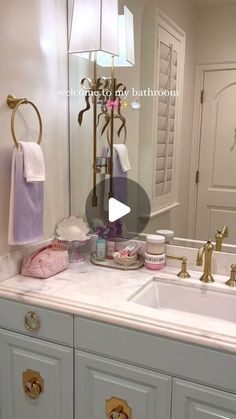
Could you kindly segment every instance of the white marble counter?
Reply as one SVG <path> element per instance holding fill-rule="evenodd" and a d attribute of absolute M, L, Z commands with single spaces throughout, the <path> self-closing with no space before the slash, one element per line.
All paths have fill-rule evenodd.
<path fill-rule="evenodd" d="M 71 265 L 69 269 L 51 278 L 44 280 L 29 278 L 18 275 L 0 282 L 0 297 L 71 313 L 140 330 L 212 347 L 229 351 L 236 352 L 236 328 L 234 322 L 220 321 L 216 319 L 208 319 L 202 316 L 192 316 L 188 314 L 173 315 L 174 312 L 157 310 L 129 301 L 130 296 L 156 276 L 168 279 L 174 278 L 178 283 L 184 280 L 176 278 L 176 274 L 180 269 L 167 266 L 163 271 L 156 272 L 143 268 L 137 271 L 123 271 L 100 267 L 96 267 L 88 261 Z M 236 289 L 227 288 L 224 284 L 226 277 L 215 275 L 216 282 L 212 284 L 201 284 L 203 290 L 207 292 L 208 287 L 220 290 L 234 295 L 236 300 Z M 192 278 L 184 281 L 195 284 L 199 284 L 200 272 L 191 272 Z"/>

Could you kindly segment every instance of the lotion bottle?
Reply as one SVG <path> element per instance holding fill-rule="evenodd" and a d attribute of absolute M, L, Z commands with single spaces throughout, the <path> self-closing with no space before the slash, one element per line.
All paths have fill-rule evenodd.
<path fill-rule="evenodd" d="M 101 228 L 98 232 L 98 237 L 96 243 L 96 258 L 99 260 L 105 260 L 106 256 L 106 241 L 103 236 L 104 232 L 105 231 Z"/>

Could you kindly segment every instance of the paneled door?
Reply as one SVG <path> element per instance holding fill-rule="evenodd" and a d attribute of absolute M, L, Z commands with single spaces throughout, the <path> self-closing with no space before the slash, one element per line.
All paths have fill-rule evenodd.
<path fill-rule="evenodd" d="M 171 377 L 119 362 L 107 359 L 97 356 L 76 351 L 75 362 L 75 419 L 115 419 L 119 418 L 130 419 L 170 419 L 171 393 Z"/>
<path fill-rule="evenodd" d="M 4 331 L 0 329 L 0 419 L 73 419 L 73 350 L 56 344 L 48 343 L 38 339 L 28 337 L 12 332 Z"/>
<path fill-rule="evenodd" d="M 217 230 L 227 224 L 229 228 L 229 234 L 228 243 L 236 243 L 236 131 L 236 113 L 235 109 L 236 99 L 236 69 L 229 69 L 227 70 L 214 70 L 204 72 L 204 95 L 202 113 L 202 120 L 200 150 L 198 195 L 197 202 L 196 229 L 196 239 L 209 238 L 213 239 Z M 227 242 L 227 238 L 223 241 Z"/>
<path fill-rule="evenodd" d="M 227 393 L 211 388 L 181 380 L 174 379 L 173 385 L 172 406 L 172 419 L 236 419 L 236 395 L 234 394 Z"/>

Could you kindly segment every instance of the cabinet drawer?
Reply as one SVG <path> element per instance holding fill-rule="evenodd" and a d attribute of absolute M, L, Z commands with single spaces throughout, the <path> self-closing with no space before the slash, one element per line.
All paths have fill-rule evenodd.
<path fill-rule="evenodd" d="M 140 368 L 128 365 L 101 357 L 76 351 L 75 356 L 76 385 L 75 390 L 75 398 L 76 402 L 75 419 L 97 419 L 125 417 L 128 419 L 170 419 L 171 394 L 171 388 L 172 378 L 165 375 L 156 373 Z M 126 413 L 121 415 L 111 412 L 122 412 Z"/>
<path fill-rule="evenodd" d="M 51 341 L 63 344 L 69 346 L 73 346 L 73 315 L 63 313 L 16 302 L 5 299 L 0 299 L 0 327 L 6 328 L 12 330 L 32 336 Z"/>
<path fill-rule="evenodd" d="M 95 321 L 80 317 L 75 317 L 75 347 L 84 351 L 87 351 L 113 358 L 122 361 L 142 366 L 146 368 L 166 373 L 173 376 L 201 383 L 231 392 L 236 393 L 236 354 L 219 351 L 185 342 L 179 341 L 161 336 L 111 324 Z"/>

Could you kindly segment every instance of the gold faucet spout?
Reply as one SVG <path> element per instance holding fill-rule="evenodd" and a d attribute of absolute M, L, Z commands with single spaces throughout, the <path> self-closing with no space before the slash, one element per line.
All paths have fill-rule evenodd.
<path fill-rule="evenodd" d="M 200 279 L 202 282 L 209 283 L 214 282 L 214 279 L 211 272 L 212 255 L 214 248 L 214 247 L 211 241 L 207 241 L 207 243 L 202 247 L 198 250 L 198 252 L 196 260 L 196 265 L 198 266 L 202 266 L 203 262 L 203 254 L 204 256 L 204 270 L 203 274 Z"/>

